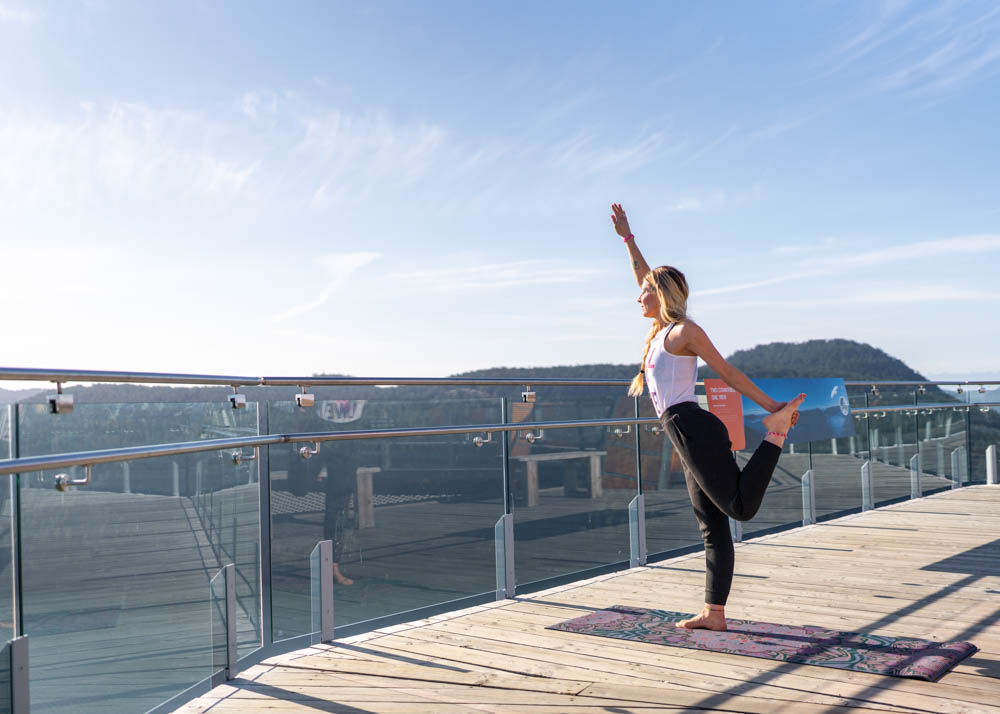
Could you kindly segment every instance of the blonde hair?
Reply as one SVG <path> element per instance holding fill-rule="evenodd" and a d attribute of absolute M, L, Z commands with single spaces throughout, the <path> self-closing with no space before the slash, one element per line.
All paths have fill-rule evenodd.
<path fill-rule="evenodd" d="M 647 337 L 638 373 L 632 381 L 628 391 L 628 396 L 640 396 L 644 388 L 644 373 L 647 357 L 654 337 L 667 325 L 684 320 L 687 315 L 687 301 L 689 294 L 688 284 L 682 272 L 671 266 L 661 266 L 649 271 L 643 282 L 653 288 L 658 298 L 659 304 L 658 314 L 653 318 L 653 324 Z"/>

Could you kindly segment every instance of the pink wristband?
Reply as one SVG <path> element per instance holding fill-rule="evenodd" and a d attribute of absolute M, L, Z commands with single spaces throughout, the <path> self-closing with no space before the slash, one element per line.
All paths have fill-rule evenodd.
<path fill-rule="evenodd" d="M 787 438 L 787 433 L 782 433 L 771 431 L 767 432 L 767 436 L 771 436 L 771 435 L 783 438 Z"/>
<path fill-rule="evenodd" d="M 629 240 L 634 238 L 634 234 L 630 234 L 626 237 L 625 237 L 623 242 L 626 242 L 626 244 Z"/>

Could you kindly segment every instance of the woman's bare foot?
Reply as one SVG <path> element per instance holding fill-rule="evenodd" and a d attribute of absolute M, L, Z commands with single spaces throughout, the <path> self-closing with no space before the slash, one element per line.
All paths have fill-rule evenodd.
<path fill-rule="evenodd" d="M 769 433 L 764 439 L 781 447 L 785 441 L 785 436 L 775 436 L 771 432 L 787 435 L 788 431 L 798 421 L 798 409 L 806 397 L 805 393 L 800 393 L 796 398 L 788 402 L 779 410 L 770 414 L 763 419 L 763 424 Z"/>
<path fill-rule="evenodd" d="M 701 613 L 692 618 L 678 622 L 675 626 L 690 629 L 708 629 L 714 631 L 726 631 L 727 629 L 723 606 L 711 606 L 706 604 Z"/>
<path fill-rule="evenodd" d="M 341 573 L 339 569 L 338 563 L 333 563 L 332 566 L 333 577 L 336 584 L 348 586 L 354 584 L 354 581 Z"/>

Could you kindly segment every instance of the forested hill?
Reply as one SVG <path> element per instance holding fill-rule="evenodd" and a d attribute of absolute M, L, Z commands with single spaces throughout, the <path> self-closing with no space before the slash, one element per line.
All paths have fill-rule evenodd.
<path fill-rule="evenodd" d="M 847 380 L 910 380 L 919 381 L 927 379 L 901 361 L 870 345 L 846 339 L 812 340 L 800 343 L 777 342 L 737 351 L 727 358 L 729 362 L 749 376 L 755 378 L 790 378 L 841 377 Z M 712 370 L 704 365 L 698 372 L 701 378 L 716 376 Z"/>
<path fill-rule="evenodd" d="M 849 380 L 921 380 L 925 378 L 901 361 L 870 345 L 843 339 L 809 341 L 802 343 L 773 343 L 735 352 L 727 360 L 753 378 L 775 378 L 842 377 Z M 121 384 L 100 384 L 89 387 L 67 386 L 66 391 L 73 394 L 78 402 L 224 402 L 232 390 L 224 387 L 180 387 Z M 458 378 L 524 379 L 527 383 L 531 378 L 630 379 L 637 373 L 637 361 L 629 364 L 593 364 L 546 367 L 496 367 L 449 375 Z M 309 389 L 320 399 L 404 398 L 498 394 L 504 392 L 503 388 L 401 387 L 391 390 L 379 390 L 373 387 L 345 387 L 331 388 L 316 387 Z M 297 389 L 293 387 L 242 388 L 249 401 L 290 399 Z M 33 394 L 11 394 L 11 401 L 41 402 L 52 389 Z M 713 376 L 710 370 L 703 366 L 699 376 Z"/>

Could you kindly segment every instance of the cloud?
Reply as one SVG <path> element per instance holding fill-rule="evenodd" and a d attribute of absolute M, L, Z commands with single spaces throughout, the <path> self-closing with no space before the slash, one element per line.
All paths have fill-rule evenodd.
<path fill-rule="evenodd" d="M 427 175 L 437 160 L 441 157 L 447 134 L 441 126 L 431 123 L 422 123 L 411 125 L 396 125 L 381 115 L 356 117 L 337 110 L 324 113 L 301 117 L 300 122 L 304 135 L 299 147 L 299 153 L 308 155 L 313 159 L 318 156 L 322 178 L 313 194 L 314 203 L 322 200 L 326 192 L 321 190 L 325 184 L 342 184 L 351 187 L 351 193 L 367 195 L 377 186 L 409 186 Z"/>
<path fill-rule="evenodd" d="M 1000 73 L 1000 7 L 994 4 L 986 5 L 986 12 L 978 12 L 978 5 L 959 5 L 944 2 L 921 5 L 893 2 L 883 4 L 878 15 L 852 37 L 824 56 L 822 63 L 828 65 L 822 76 L 837 73 L 865 58 L 865 74 L 874 89 L 880 91 L 930 92 L 946 90 L 958 85 Z"/>
<path fill-rule="evenodd" d="M 509 288 L 530 285 L 545 285 L 583 282 L 604 272 L 600 270 L 561 265 L 558 261 L 538 259 L 497 264 L 473 265 L 433 270 L 398 272 L 389 273 L 386 277 L 417 289 L 444 293 Z"/>
<path fill-rule="evenodd" d="M 822 266 L 829 270 L 860 265 L 877 265 L 901 261 L 944 256 L 967 255 L 1000 251 L 1000 234 L 979 234 L 916 242 L 892 246 L 870 251 L 821 256 L 805 259 L 801 264 Z"/>
<path fill-rule="evenodd" d="M 744 300 L 728 303 L 710 303 L 698 307 L 714 310 L 718 309 L 775 308 L 780 307 L 786 310 L 846 306 L 869 306 L 928 303 L 959 302 L 971 302 L 975 303 L 1000 301 L 1000 291 L 996 290 L 971 288 L 965 286 L 952 284 L 930 284 L 917 287 L 907 285 L 877 290 L 844 290 L 830 297 L 812 298 L 802 298 L 797 295 L 795 299 L 790 301 L 786 299 Z"/>
<path fill-rule="evenodd" d="M 332 295 L 344 286 L 355 272 L 372 262 L 382 257 L 381 253 L 371 252 L 348 252 L 327 254 L 316 257 L 314 263 L 325 270 L 327 283 L 323 290 L 313 299 L 305 303 L 291 307 L 272 317 L 272 322 L 278 322 L 310 312 L 324 305 Z"/>
<path fill-rule="evenodd" d="M 253 90 L 245 93 L 241 98 L 239 104 L 241 110 L 244 114 L 252 119 L 260 118 L 263 115 L 272 115 L 276 113 L 278 108 L 278 99 L 277 95 L 271 92 L 266 92 L 258 90 Z"/>
<path fill-rule="evenodd" d="M 548 164 L 574 175 L 588 175 L 622 170 L 626 169 L 633 170 L 654 161 L 664 154 L 678 151 L 680 144 L 668 145 L 666 133 L 661 131 L 643 131 L 627 142 L 609 141 L 606 136 L 595 130 L 581 130 L 571 137 L 555 144 L 548 152 Z"/>
<path fill-rule="evenodd" d="M 946 256 L 969 255 L 1000 251 L 1000 234 L 983 234 L 914 242 L 871 251 L 824 255 L 802 259 L 795 263 L 781 266 L 782 274 L 775 277 L 692 292 L 692 297 L 704 297 L 748 290 L 809 278 L 834 275 L 860 266 L 875 267 L 894 264 L 899 262 Z M 800 253 L 817 249 L 814 244 L 782 246 L 776 250 L 789 254 Z M 950 290 L 951 299 L 976 299 L 970 296 L 981 294 L 964 290 Z M 889 294 L 865 293 L 867 302 L 889 302 Z M 891 292 L 897 302 L 904 300 L 902 292 Z M 982 299 L 989 299 L 994 293 L 987 291 Z M 852 302 L 853 298 L 843 298 L 840 302 Z M 823 305 L 834 303 L 824 302 L 808 304 Z M 795 305 L 806 304 L 796 298 Z M 765 302 L 770 305 L 779 303 Z"/>
<path fill-rule="evenodd" d="M 0 23 L 18 24 L 27 26 L 32 24 L 39 18 L 38 14 L 21 8 L 12 6 L 7 3 L 0 3 Z"/>
<path fill-rule="evenodd" d="M 815 251 L 828 251 L 839 243 L 838 239 L 829 236 L 816 241 L 793 244 L 788 244 L 772 247 L 771 252 L 777 255 L 790 256 Z"/>
<path fill-rule="evenodd" d="M 240 194 L 256 175 L 260 165 L 258 158 L 226 154 L 216 146 L 227 132 L 197 114 L 158 109 L 136 103 L 114 102 L 104 106 L 82 101 L 80 114 L 57 120 L 14 111 L 0 112 L 0 190 L 10 205 L 41 204 L 48 208 L 80 203 L 93 210 L 95 199 L 159 200 L 165 197 L 207 199 Z"/>

